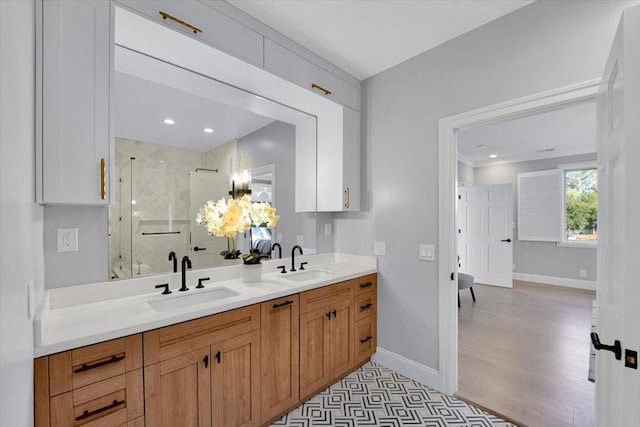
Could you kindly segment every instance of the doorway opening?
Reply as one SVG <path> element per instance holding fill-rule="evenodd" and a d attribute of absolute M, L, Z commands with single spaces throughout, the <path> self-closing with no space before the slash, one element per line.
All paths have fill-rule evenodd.
<path fill-rule="evenodd" d="M 460 228 L 457 220 L 458 216 L 458 136 L 509 122 L 526 117 L 537 116 L 593 102 L 597 93 L 599 81 L 592 81 L 515 100 L 446 118 L 440 121 L 440 208 L 439 215 L 440 235 L 439 242 L 441 255 L 439 264 L 440 318 L 440 357 L 439 372 L 444 391 L 453 394 L 460 390 L 459 371 L 459 362 L 458 288 L 457 283 L 459 271 L 469 271 L 469 251 L 463 251 L 468 258 L 458 261 L 458 256 L 461 252 L 458 242 Z M 479 299 L 485 294 L 483 303 L 500 300 L 491 294 L 497 288 L 484 285 L 477 285 L 475 295 Z M 527 295 L 535 292 L 516 281 L 516 290 L 509 290 Z M 473 304 L 471 295 L 463 290 L 462 297 L 463 310 L 468 309 L 467 304 Z M 527 365 L 528 357 L 524 353 L 516 369 L 532 369 Z M 516 269 L 516 279 L 530 279 L 529 272 L 520 272 Z M 505 236 L 503 240 L 514 239 L 507 244 L 513 245 L 518 235 L 517 230 L 514 237 Z M 557 292 L 563 288 L 549 286 L 549 290 Z M 540 342 L 537 351 L 544 351 L 544 342 Z M 490 163 L 491 153 L 486 152 L 487 163 Z M 474 148 L 482 150 L 482 143 L 478 143 Z M 479 351 L 485 348 L 487 344 L 479 344 Z M 498 341 L 503 337 L 498 333 L 494 338 Z M 547 331 L 548 336 L 552 337 L 554 331 Z M 548 376 L 553 378 L 554 373 L 549 371 Z M 499 370 L 501 363 L 494 363 Z M 509 417 L 503 409 L 500 413 Z M 551 152 L 547 152 L 547 159 L 551 156 Z M 558 336 L 562 336 L 562 331 L 558 330 Z M 507 228 L 513 230 L 512 223 Z M 513 273 L 513 269 L 509 267 L 509 273 Z M 519 261 L 516 254 L 516 266 Z M 464 154 L 460 158 L 465 160 Z"/>

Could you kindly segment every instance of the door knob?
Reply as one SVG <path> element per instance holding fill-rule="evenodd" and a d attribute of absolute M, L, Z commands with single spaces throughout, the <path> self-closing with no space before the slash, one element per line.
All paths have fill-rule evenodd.
<path fill-rule="evenodd" d="M 509 238 L 507 239 L 502 239 L 501 242 L 505 242 L 510 243 L 511 241 L 511 239 Z"/>
<path fill-rule="evenodd" d="M 614 353 L 617 360 L 621 360 L 622 353 L 621 344 L 619 340 L 615 340 L 613 345 L 605 345 L 600 342 L 598 334 L 592 331 L 591 336 L 591 340 L 595 349 L 598 350 L 605 350 L 610 351 Z"/>
<path fill-rule="evenodd" d="M 206 248 L 201 248 L 196 246 L 196 247 L 193 248 L 193 249 L 195 252 L 200 251 L 206 250 Z"/>

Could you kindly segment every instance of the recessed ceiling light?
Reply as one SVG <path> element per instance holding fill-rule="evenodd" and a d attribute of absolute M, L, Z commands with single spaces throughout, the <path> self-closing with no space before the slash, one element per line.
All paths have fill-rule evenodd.
<path fill-rule="evenodd" d="M 207 133 L 212 133 L 215 131 L 211 128 L 204 128 L 204 132 Z"/>
<path fill-rule="evenodd" d="M 497 154 L 492 154 L 488 157 L 493 158 L 497 158 Z"/>
<path fill-rule="evenodd" d="M 172 119 L 169 118 L 165 119 L 164 118 L 164 123 L 170 125 L 176 124 L 174 123 L 176 122 Z"/>

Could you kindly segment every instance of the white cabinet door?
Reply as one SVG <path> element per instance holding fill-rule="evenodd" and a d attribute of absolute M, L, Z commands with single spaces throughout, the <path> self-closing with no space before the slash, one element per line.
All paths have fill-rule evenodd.
<path fill-rule="evenodd" d="M 477 283 L 506 287 L 512 287 L 513 237 L 513 213 L 512 188 L 511 184 L 465 186 L 459 189 L 459 240 L 460 272 L 472 275 Z"/>
<path fill-rule="evenodd" d="M 360 90 L 343 80 L 275 42 L 265 38 L 264 45 L 264 68 L 268 71 L 335 102 L 349 107 L 357 111 L 360 111 Z"/>
<path fill-rule="evenodd" d="M 47 204 L 109 205 L 111 153 L 113 147 L 110 102 L 113 61 L 113 7 L 109 1 L 43 1 L 38 3 L 37 64 L 37 94 L 38 98 L 37 119 L 36 195 L 37 202 Z"/>
<path fill-rule="evenodd" d="M 596 375 L 596 425 L 604 427 L 640 426 L 640 372 L 637 368 L 637 355 L 640 350 L 640 292 L 637 263 L 640 256 L 640 229 L 637 224 L 640 213 L 640 200 L 638 194 L 640 151 L 640 130 L 638 118 L 640 114 L 640 5 L 624 11 L 605 70 L 597 103 L 598 128 L 598 259 L 597 308 L 596 331 L 602 344 L 613 345 L 618 339 L 621 353 L 617 359 L 613 353 L 602 350 L 597 352 Z"/>
<path fill-rule="evenodd" d="M 205 3 L 193 0 L 186 1 L 164 0 L 117 0 L 117 3 L 125 6 L 169 27 L 192 37 L 241 59 L 262 67 L 263 63 L 263 36 L 206 5 Z"/>
<path fill-rule="evenodd" d="M 347 107 L 343 107 L 341 138 L 329 138 L 319 137 L 317 143 L 317 211 L 324 212 L 359 211 L 360 207 L 360 113 Z"/>

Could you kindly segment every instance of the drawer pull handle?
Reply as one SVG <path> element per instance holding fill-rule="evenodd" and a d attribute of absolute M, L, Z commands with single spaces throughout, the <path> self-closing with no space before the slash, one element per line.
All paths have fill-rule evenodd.
<path fill-rule="evenodd" d="M 337 316 L 337 310 L 333 310 L 332 313 L 333 313 L 333 317 L 336 318 Z"/>
<path fill-rule="evenodd" d="M 89 418 L 104 412 L 118 407 L 125 404 L 125 403 L 124 399 L 123 401 L 114 400 L 112 404 L 106 406 L 95 410 L 90 412 L 86 410 L 83 413 L 83 414 L 75 418 L 76 421 L 81 421 L 85 419 Z"/>
<path fill-rule="evenodd" d="M 100 160 L 100 174 L 101 172 L 100 190 L 101 200 L 106 200 L 106 161 L 103 157 Z"/>
<path fill-rule="evenodd" d="M 360 288 L 365 288 L 369 287 L 373 285 L 373 283 L 369 281 L 369 282 L 362 283 L 360 284 Z"/>
<path fill-rule="evenodd" d="M 369 341 L 373 338 L 372 336 L 368 336 L 365 338 L 360 339 L 361 344 L 363 344 Z"/>
<path fill-rule="evenodd" d="M 215 356 L 217 363 L 220 364 L 221 360 L 221 353 L 222 352 L 218 351 Z"/>
<path fill-rule="evenodd" d="M 96 363 L 92 365 L 84 364 L 81 367 L 74 370 L 74 373 L 78 373 L 85 372 L 90 370 L 108 365 L 125 359 L 125 355 L 120 355 L 118 356 L 113 356 L 109 359 Z"/>
<path fill-rule="evenodd" d="M 332 93 L 332 92 L 314 83 L 312 83 L 311 87 L 320 91 L 324 92 L 325 95 L 331 95 Z"/>
<path fill-rule="evenodd" d="M 360 310 L 362 311 L 370 309 L 373 305 L 372 303 L 367 303 L 367 304 L 360 306 Z"/>
<path fill-rule="evenodd" d="M 273 309 L 275 309 L 283 307 L 288 305 L 293 304 L 293 301 L 287 300 L 286 302 L 278 304 L 273 304 Z"/>
<path fill-rule="evenodd" d="M 330 311 L 326 313 L 326 316 L 329 321 L 331 318 L 331 313 Z"/>
<path fill-rule="evenodd" d="M 168 19 L 191 30 L 195 34 L 204 32 L 202 30 L 177 18 L 170 15 L 165 12 L 161 11 L 159 11 L 160 16 L 161 15 L 164 20 Z"/>
<path fill-rule="evenodd" d="M 209 362 L 209 357 L 210 356 L 206 355 L 203 360 L 204 366 L 206 368 L 208 368 Z"/>

